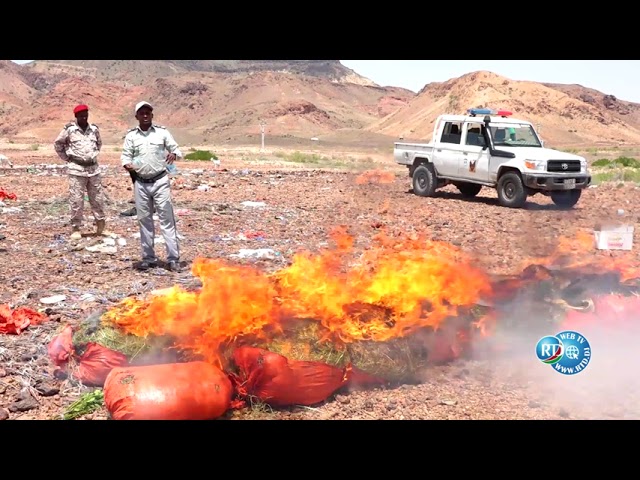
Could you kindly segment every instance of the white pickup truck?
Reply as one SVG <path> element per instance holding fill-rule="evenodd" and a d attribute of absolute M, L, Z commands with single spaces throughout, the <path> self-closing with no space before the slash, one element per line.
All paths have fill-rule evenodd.
<path fill-rule="evenodd" d="M 550 196 L 555 204 L 563 208 L 572 208 L 579 201 L 582 190 L 590 185 L 591 178 L 585 157 L 545 148 L 532 123 L 510 117 L 512 112 L 489 109 L 468 109 L 468 115 L 440 115 L 435 124 L 432 140 L 428 143 L 415 143 L 395 142 L 394 147 L 394 159 L 397 164 L 407 165 L 415 194 L 422 196 L 433 196 L 437 189 L 449 184 L 455 185 L 464 197 L 475 197 L 484 186 L 496 189 L 500 205 L 517 209 L 524 206 L 528 197 L 540 193 Z"/>

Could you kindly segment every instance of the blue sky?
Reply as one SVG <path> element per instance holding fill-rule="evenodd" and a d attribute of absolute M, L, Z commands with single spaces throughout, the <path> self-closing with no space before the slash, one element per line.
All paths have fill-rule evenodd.
<path fill-rule="evenodd" d="M 640 60 L 461 60 L 341 60 L 342 64 L 382 86 L 400 86 L 416 92 L 429 82 L 442 82 L 477 70 L 486 70 L 513 80 L 570 84 L 577 84 L 600 91 L 605 94 L 611 94 L 622 100 L 640 103 L 640 89 L 638 85 L 640 78 Z"/>
<path fill-rule="evenodd" d="M 402 87 L 417 92 L 428 83 L 445 81 L 477 70 L 487 70 L 514 80 L 571 84 L 577 84 L 600 91 L 605 94 L 611 94 L 622 100 L 640 103 L 640 89 L 638 85 L 640 78 L 640 60 L 453 60 L 341 60 L 342 64 L 380 85 Z M 18 63 L 28 62 L 31 60 L 13 60 Z"/>

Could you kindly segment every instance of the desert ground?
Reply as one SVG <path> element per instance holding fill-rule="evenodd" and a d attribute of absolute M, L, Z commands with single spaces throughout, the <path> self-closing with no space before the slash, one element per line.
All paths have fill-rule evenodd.
<path fill-rule="evenodd" d="M 105 146 L 101 159 L 108 214 L 107 227 L 119 240 L 113 253 L 86 250 L 104 241 L 90 235 L 94 228 L 87 202 L 85 238 L 71 241 L 68 223 L 67 180 L 64 167 L 49 146 L 2 144 L 0 152 L 10 158 L 13 168 L 0 164 L 0 189 L 17 196 L 2 202 L 0 220 L 0 304 L 28 307 L 46 314 L 48 319 L 17 334 L 0 334 L 0 420 L 60 419 L 67 408 L 85 393 L 96 390 L 70 377 L 58 378 L 46 347 L 65 324 L 75 326 L 95 312 L 112 308 L 125 298 L 142 296 L 168 287 L 198 285 L 198 279 L 190 268 L 196 258 L 213 258 L 270 273 L 288 266 L 299 251 L 314 252 L 331 247 L 331 230 L 343 225 L 354 238 L 354 255 L 368 248 L 376 234 L 405 235 L 424 233 L 430 239 L 450 244 L 472 258 L 474 267 L 496 278 L 520 274 L 525 266 L 555 255 L 561 249 L 572 249 L 573 261 L 588 265 L 582 271 L 597 274 L 618 265 L 637 266 L 637 251 L 601 251 L 579 239 L 588 238 L 599 223 L 616 218 L 638 228 L 639 184 L 617 180 L 598 183 L 585 191 L 578 205 L 571 211 L 558 210 L 546 196 L 533 196 L 525 209 L 513 210 L 498 206 L 495 192 L 485 188 L 474 200 L 463 199 L 453 187 L 446 187 L 434 198 L 426 199 L 413 195 L 406 169 L 393 164 L 392 147 L 369 149 L 311 146 L 300 154 L 269 146 L 262 152 L 259 146 L 215 148 L 220 164 L 208 161 L 180 161 L 172 185 L 185 271 L 174 273 L 159 267 L 142 273 L 133 267 L 140 254 L 136 217 L 122 217 L 118 213 L 132 206 L 131 180 L 119 165 L 118 145 Z M 640 419 L 640 385 L 628 374 L 637 362 L 624 350 L 639 332 L 594 330 L 590 339 L 595 359 L 581 375 L 563 376 L 537 361 L 534 354 L 536 337 L 521 333 L 486 341 L 497 348 L 478 349 L 476 354 L 425 368 L 421 383 L 340 391 L 318 404 L 306 406 L 272 407 L 260 402 L 228 411 L 221 419 L 608 419 Z M 234 258 L 241 249 L 272 249 L 273 255 L 263 258 Z M 526 323 L 542 322 L 524 303 L 513 315 Z M 110 419 L 108 409 L 103 405 L 78 419 Z M 621 154 L 584 150 L 591 159 Z M 40 300 L 57 295 L 66 297 L 58 303 L 44 304 Z M 185 148 L 186 152 L 211 148 L 200 145 Z M 164 244 L 157 244 L 158 257 L 164 258 Z"/>

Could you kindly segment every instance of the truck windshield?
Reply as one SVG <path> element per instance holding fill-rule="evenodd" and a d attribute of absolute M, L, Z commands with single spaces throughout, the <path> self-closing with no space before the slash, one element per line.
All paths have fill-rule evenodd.
<path fill-rule="evenodd" d="M 541 143 L 532 125 L 528 124 L 508 124 L 510 123 L 499 124 L 491 123 L 489 128 L 493 141 L 495 147 L 504 146 L 542 147 Z"/>

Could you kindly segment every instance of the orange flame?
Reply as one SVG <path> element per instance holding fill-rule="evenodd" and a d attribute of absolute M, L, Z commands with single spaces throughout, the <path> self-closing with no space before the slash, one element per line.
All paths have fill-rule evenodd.
<path fill-rule="evenodd" d="M 326 329 L 343 342 L 362 340 L 383 341 L 407 335 L 422 327 L 428 326 L 436 328 L 448 317 L 456 315 L 459 307 L 472 305 L 484 295 L 490 294 L 490 279 L 486 274 L 472 266 L 472 261 L 450 244 L 426 240 L 422 237 L 397 239 L 380 234 L 374 238 L 376 245 L 365 251 L 358 261 L 345 271 L 341 269 L 352 250 L 351 239 L 344 231 L 335 231 L 334 238 L 341 248 L 316 256 L 306 253 L 297 255 L 290 267 L 273 275 L 278 281 L 283 309 L 288 315 L 318 319 Z"/>
<path fill-rule="evenodd" d="M 456 315 L 460 307 L 471 306 L 483 295 L 490 295 L 490 279 L 484 272 L 473 266 L 473 262 L 452 245 L 429 240 L 417 235 L 411 238 L 396 238 L 382 234 L 375 237 L 373 246 L 357 258 L 354 254 L 354 239 L 342 228 L 333 233 L 335 248 L 322 251 L 318 254 L 302 253 L 295 256 L 290 266 L 269 275 L 249 266 L 232 266 L 220 260 L 196 259 L 192 268 L 193 274 L 202 280 L 202 288 L 196 292 L 188 292 L 176 286 L 146 300 L 127 299 L 106 314 L 106 318 L 130 333 L 138 335 L 169 335 L 176 338 L 179 347 L 189 349 L 208 360 L 220 363 L 222 348 L 245 337 L 265 337 L 268 331 L 278 331 L 284 319 L 311 318 L 321 323 L 331 340 L 346 342 L 365 340 L 383 341 L 408 335 L 422 327 L 438 328 L 447 317 Z"/>
<path fill-rule="evenodd" d="M 189 349 L 209 360 L 220 362 L 219 354 L 221 347 L 243 335 L 259 334 L 262 328 L 277 319 L 276 292 L 268 277 L 247 266 L 230 266 L 220 260 L 206 259 L 195 259 L 191 272 L 202 280 L 202 289 L 197 292 L 188 292 L 176 286 L 146 300 L 127 298 L 119 305 L 105 314 L 105 319 L 121 327 L 125 332 L 144 337 L 151 335 L 168 335 L 178 339 L 178 347 Z"/>

